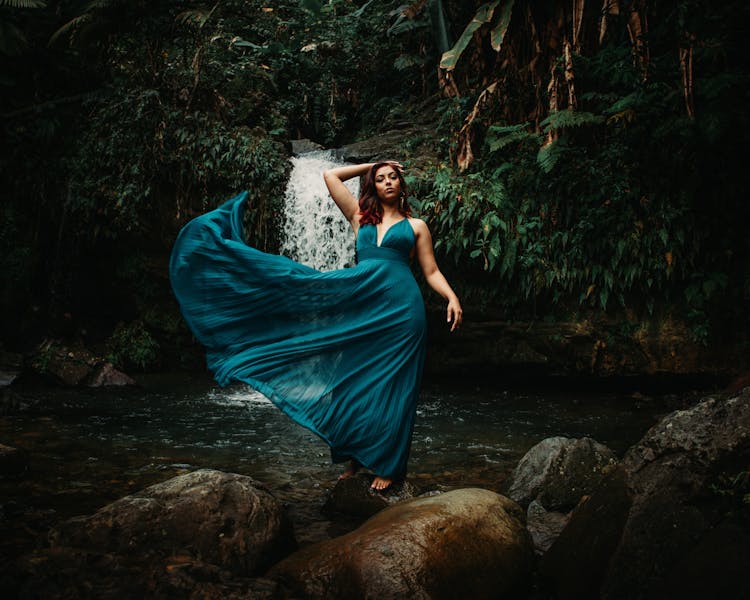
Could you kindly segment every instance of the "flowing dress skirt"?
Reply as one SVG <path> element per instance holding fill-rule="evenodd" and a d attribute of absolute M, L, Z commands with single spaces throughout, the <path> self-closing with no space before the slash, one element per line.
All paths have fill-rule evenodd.
<path fill-rule="evenodd" d="M 243 193 L 185 225 L 174 245 L 170 265 L 170 279 L 187 324 L 206 349 L 208 366 L 222 387 L 233 381 L 245 382 L 262 393 L 295 421 L 311 430 L 328 443 L 334 462 L 355 459 L 380 476 L 398 478 L 405 476 L 423 367 L 425 342 L 425 311 L 420 291 L 407 262 L 415 236 L 407 221 L 392 226 L 378 247 L 373 226 L 362 226 L 357 244 L 359 263 L 353 268 L 322 272 L 280 256 L 262 252 L 244 244 L 242 217 L 247 194 Z"/>

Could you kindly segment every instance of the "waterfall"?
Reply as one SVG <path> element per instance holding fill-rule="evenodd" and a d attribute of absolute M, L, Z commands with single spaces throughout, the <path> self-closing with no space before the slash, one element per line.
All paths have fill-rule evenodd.
<path fill-rule="evenodd" d="M 282 243 L 281 250 L 289 258 L 320 270 L 340 269 L 354 265 L 354 241 L 352 229 L 329 195 L 322 176 L 324 170 L 345 164 L 335 160 L 331 151 L 314 151 L 292 158 L 293 167 L 286 192 L 284 212 L 284 223 L 281 234 Z M 354 196 L 358 198 L 359 178 L 353 178 L 345 183 Z"/>

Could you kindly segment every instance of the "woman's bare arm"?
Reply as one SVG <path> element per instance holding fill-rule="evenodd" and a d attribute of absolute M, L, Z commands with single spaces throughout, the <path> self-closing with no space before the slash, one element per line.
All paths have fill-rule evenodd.
<path fill-rule="evenodd" d="M 410 219 L 416 238 L 415 250 L 417 259 L 423 272 L 428 285 L 448 301 L 447 312 L 447 322 L 451 324 L 451 331 L 455 330 L 462 322 L 463 312 L 458 298 L 440 270 L 435 259 L 432 238 L 426 223 L 420 219 Z"/>
<path fill-rule="evenodd" d="M 356 233 L 359 225 L 357 217 L 359 213 L 359 205 L 357 201 L 343 182 L 354 177 L 363 175 L 371 168 L 372 163 L 344 166 L 326 170 L 323 174 L 324 180 L 331 196 L 334 201 Z"/>

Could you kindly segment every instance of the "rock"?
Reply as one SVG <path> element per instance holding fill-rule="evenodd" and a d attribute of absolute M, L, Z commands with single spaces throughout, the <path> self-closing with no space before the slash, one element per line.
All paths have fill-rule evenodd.
<path fill-rule="evenodd" d="M 100 361 L 94 354 L 82 347 L 68 347 L 47 339 L 41 346 L 37 354 L 32 361 L 32 369 L 41 375 L 51 377 L 64 385 L 75 386 L 80 384 L 91 375 L 95 367 Z"/>
<path fill-rule="evenodd" d="M 372 162 L 383 160 L 390 160 L 409 161 L 409 174 L 416 176 L 424 176 L 434 172 L 429 166 L 437 163 L 438 158 L 434 141 L 434 126 L 414 123 L 410 124 L 394 122 L 390 128 L 370 138 L 344 146 L 334 151 L 335 155 L 342 160 L 355 163 Z M 411 147 L 416 143 L 416 147 Z"/>
<path fill-rule="evenodd" d="M 295 547 L 291 526 L 280 503 L 260 484 L 246 476 L 205 469 L 179 476 L 107 505 L 91 516 L 73 518 L 54 528 L 49 535 L 52 548 L 67 546 L 93 552 L 129 556 L 143 556 L 183 554 L 241 575 L 256 575 Z"/>
<path fill-rule="evenodd" d="M 118 370 L 110 363 L 106 362 L 98 367 L 88 383 L 88 387 L 121 386 L 125 386 L 136 385 L 136 381 L 124 373 Z"/>
<path fill-rule="evenodd" d="M 535 500 L 528 505 L 526 521 L 527 523 L 527 529 L 531 535 L 534 547 L 535 553 L 541 555 L 545 553 L 550 548 L 567 524 L 570 518 L 570 513 L 561 513 L 552 511 L 548 511 L 538 502 Z"/>
<path fill-rule="evenodd" d="M 297 140 L 291 140 L 291 145 L 292 153 L 296 156 L 305 153 L 325 149 L 321 145 L 308 139 L 299 139 Z"/>
<path fill-rule="evenodd" d="M 590 438 L 573 439 L 562 437 L 554 437 L 543 440 L 528 451 L 506 482 L 504 488 L 509 497 L 523 506 L 527 506 L 535 499 L 546 509 L 567 512 L 577 504 L 581 497 L 592 492 L 602 479 L 604 470 L 616 463 L 616 457 L 610 449 Z"/>
<path fill-rule="evenodd" d="M 6 387 L 12 384 L 17 378 L 20 373 L 20 370 L 0 370 L 0 387 Z"/>
<path fill-rule="evenodd" d="M 666 416 L 626 453 L 619 467 L 607 476 L 601 488 L 574 510 L 569 523 L 543 559 L 541 571 L 550 578 L 559 598 L 585 598 L 696 597 L 697 590 L 710 590 L 704 597 L 749 597 L 750 593 L 746 572 L 750 559 L 750 508 L 744 500 L 750 489 L 750 477 L 746 474 L 750 459 L 750 388 L 732 397 L 709 397 L 689 409 L 676 411 Z"/>
<path fill-rule="evenodd" d="M 420 490 L 411 483 L 406 481 L 395 483 L 383 493 L 372 490 L 370 486 L 375 476 L 359 472 L 355 476 L 337 481 L 322 509 L 327 512 L 338 512 L 355 516 L 369 517 L 387 507 L 404 500 L 414 498 L 420 494 Z"/>
<path fill-rule="evenodd" d="M 18 597 L 117 599 L 135 597 L 173 598 L 280 598 L 278 582 L 256 577 L 296 547 L 291 527 L 281 505 L 263 486 L 246 476 L 210 470 L 201 470 L 179 476 L 112 503 L 89 517 L 78 517 L 59 524 L 49 532 L 49 546 L 22 557 L 17 562 L 17 576 L 11 584 Z"/>
<path fill-rule="evenodd" d="M 13 447 L 5 445 L 0 443 L 0 477 L 17 476 L 26 471 L 28 467 L 28 455 L 26 451 Z"/>
<path fill-rule="evenodd" d="M 508 321 L 501 310 L 477 305 L 464 307 L 465 312 L 472 315 L 471 321 L 465 321 L 461 328 L 461 337 L 452 336 L 448 328 L 443 328 L 444 308 L 440 303 L 429 303 L 427 316 L 431 329 L 430 351 L 425 364 L 426 373 L 491 373 L 506 384 L 510 381 L 526 380 L 533 375 L 567 376 L 578 375 L 591 376 L 673 375 L 702 376 L 712 386 L 721 382 L 717 375 L 734 377 L 739 373 L 750 373 L 750 355 L 740 343 L 718 342 L 707 347 L 694 339 L 689 324 L 657 316 L 643 320 L 627 321 L 631 334 L 622 336 L 623 322 L 621 316 L 611 318 L 585 317 L 572 321 Z M 734 389 L 744 384 L 741 379 L 734 384 Z"/>
<path fill-rule="evenodd" d="M 481 489 L 459 489 L 435 496 L 408 500 L 382 510 L 353 532 L 300 550 L 272 568 L 266 576 L 280 581 L 293 598 L 484 598 L 517 597 L 527 582 L 534 562 L 530 536 L 524 527 L 522 510 L 516 503 L 496 493 Z"/>
<path fill-rule="evenodd" d="M 6 387 L 12 384 L 17 378 L 21 372 L 23 363 L 23 357 L 21 354 L 9 352 L 4 350 L 0 341 L 0 387 Z"/>

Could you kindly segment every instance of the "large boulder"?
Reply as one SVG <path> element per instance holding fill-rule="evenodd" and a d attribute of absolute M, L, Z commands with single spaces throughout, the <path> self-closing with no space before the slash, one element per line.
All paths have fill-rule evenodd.
<path fill-rule="evenodd" d="M 246 476 L 204 469 L 176 477 L 109 504 L 90 516 L 73 518 L 61 524 L 50 533 L 51 547 L 68 546 L 103 552 L 130 554 L 135 552 L 144 555 L 162 550 L 173 554 L 178 548 L 189 554 L 200 556 L 204 562 L 216 564 L 236 573 L 246 575 L 258 573 L 294 546 L 292 529 L 280 502 L 259 483 Z"/>
<path fill-rule="evenodd" d="M 731 397 L 708 397 L 691 408 L 670 413 L 649 430 L 642 440 L 628 451 L 619 467 L 607 476 L 601 487 L 574 510 L 569 523 L 542 561 L 542 572 L 550 578 L 559 598 L 597 598 L 610 599 L 666 597 L 750 597 L 750 582 L 745 575 L 750 559 L 750 507 L 745 500 L 750 492 L 750 392 L 749 388 Z"/>
<path fill-rule="evenodd" d="M 434 496 L 408 500 L 383 510 L 349 534 L 304 548 L 273 567 L 267 576 L 280 581 L 292 597 L 313 598 L 484 598 L 515 597 L 528 582 L 533 563 L 531 542 L 523 522 L 523 512 L 516 503 L 496 493 L 481 489 L 461 489 Z"/>
<path fill-rule="evenodd" d="M 573 439 L 559 436 L 544 439 L 529 450 L 519 462 L 516 468 L 505 483 L 506 495 L 523 506 L 527 506 L 535 500 L 547 510 L 568 511 L 577 505 L 582 496 L 589 494 L 596 488 L 602 479 L 604 471 L 616 464 L 616 456 L 609 448 L 590 438 Z"/>
<path fill-rule="evenodd" d="M 83 591 L 97 585 L 95 597 L 130 597 L 156 590 L 167 595 L 206 587 L 222 589 L 227 582 L 250 589 L 257 587 L 252 579 L 296 547 L 291 525 L 281 504 L 260 484 L 246 476 L 205 469 L 179 476 L 107 505 L 91 516 L 73 518 L 55 527 L 49 534 L 50 547 L 26 557 L 21 561 L 21 570 L 27 575 L 22 592 L 29 597 L 76 597 Z"/>

